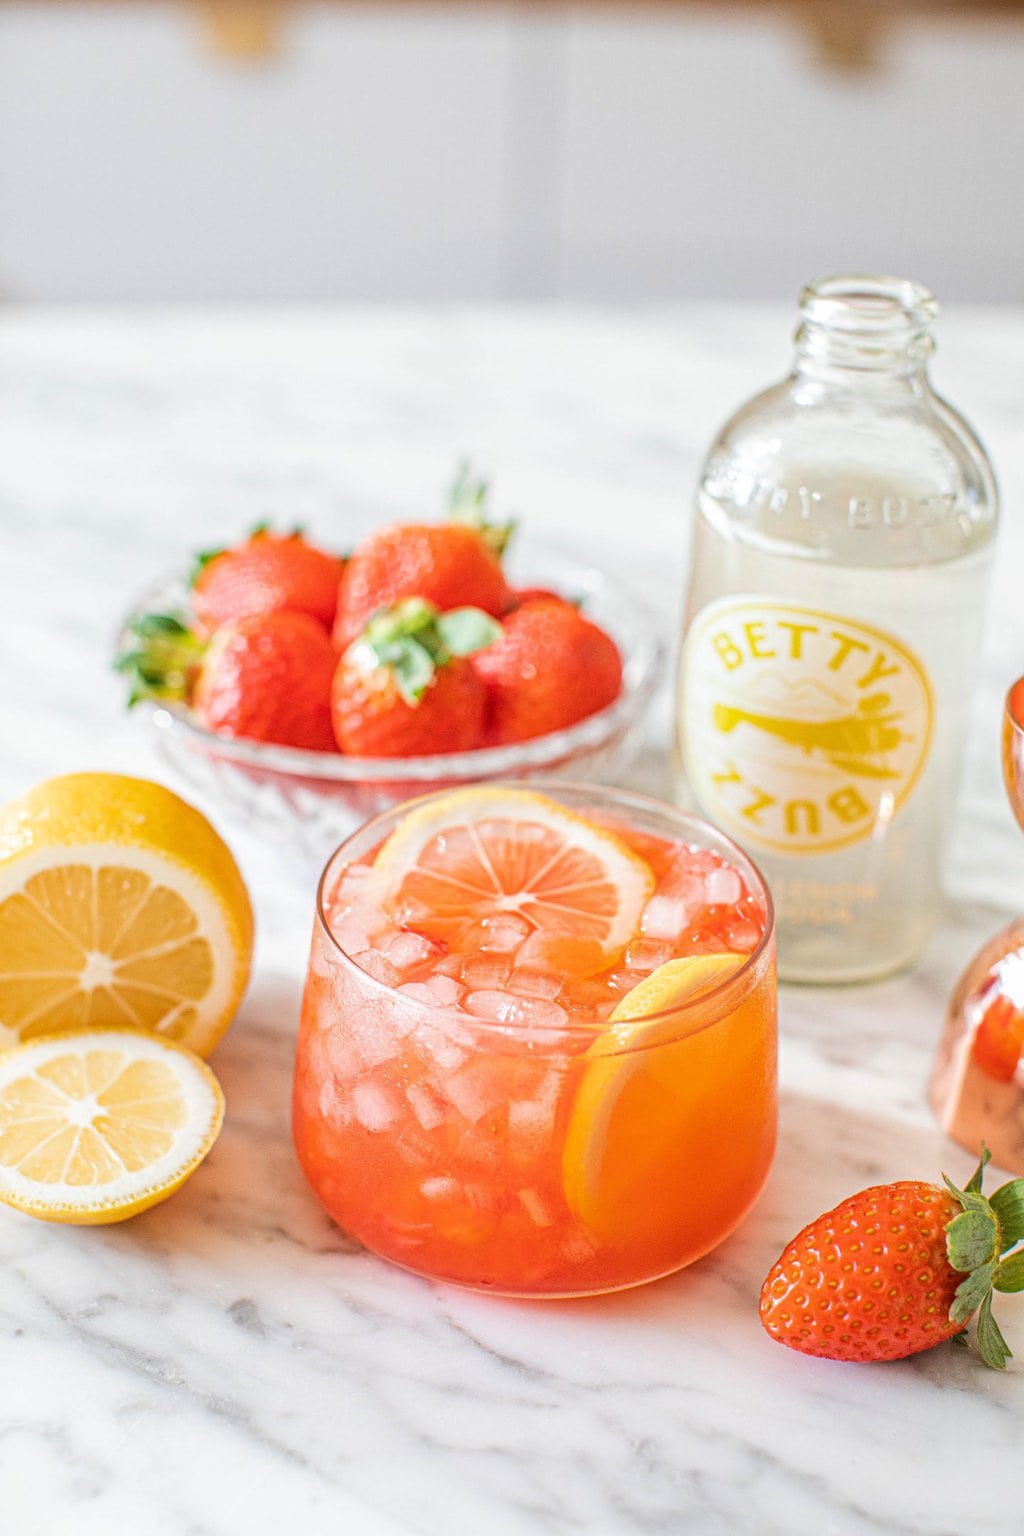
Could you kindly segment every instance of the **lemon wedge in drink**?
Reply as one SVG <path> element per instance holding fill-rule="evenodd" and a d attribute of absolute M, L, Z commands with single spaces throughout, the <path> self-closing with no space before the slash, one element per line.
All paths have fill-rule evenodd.
<path fill-rule="evenodd" d="M 673 1203 L 673 1186 L 686 1178 L 686 1148 L 692 1132 L 691 1115 L 708 1086 L 702 1079 L 701 1064 L 693 1061 L 678 1010 L 695 1005 L 693 1023 L 700 1025 L 699 1000 L 733 977 L 749 959 L 747 955 L 717 954 L 677 958 L 664 963 L 627 993 L 613 1013 L 607 1029 L 590 1046 L 582 1059 L 583 1072 L 569 1119 L 562 1162 L 564 1190 L 570 1208 L 592 1230 L 610 1242 L 639 1240 L 647 1227 L 658 1228 Z"/>
<path fill-rule="evenodd" d="M 50 780 L 0 808 L 0 1046 L 71 1028 L 121 1025 L 152 1030 L 206 1056 L 236 1013 L 249 975 L 254 921 L 245 886 L 232 854 L 204 816 L 169 790 L 151 781 L 104 773 L 81 773 Z"/>
<path fill-rule="evenodd" d="M 101 1224 L 124 1220 L 160 1202 L 179 1188 L 203 1159 L 219 1134 L 224 1112 L 223 1094 L 211 1070 L 192 1052 L 152 1034 L 132 1029 L 86 1029 L 43 1036 L 0 1053 L 0 1201 L 43 1220 L 80 1224 Z"/>

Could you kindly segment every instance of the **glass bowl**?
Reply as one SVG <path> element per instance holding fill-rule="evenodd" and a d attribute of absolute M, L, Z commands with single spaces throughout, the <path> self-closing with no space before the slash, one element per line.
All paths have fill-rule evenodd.
<path fill-rule="evenodd" d="M 388 837 L 410 807 L 393 808 L 360 829 L 329 860 L 320 883 L 295 1062 L 292 1134 L 306 1180 L 333 1219 L 371 1251 L 420 1275 L 498 1294 L 548 1298 L 592 1295 L 642 1284 L 687 1266 L 719 1244 L 745 1218 L 768 1176 L 776 1138 L 776 976 L 772 902 L 759 872 L 737 846 L 705 822 L 645 796 L 589 785 L 549 781 L 535 786 L 577 814 L 594 813 L 637 834 L 713 850 L 739 871 L 765 914 L 763 934 L 740 968 L 706 992 L 628 1025 L 574 1021 L 552 1003 L 517 994 L 516 971 L 499 990 L 477 992 L 473 1012 L 461 1005 L 464 992 L 439 968 L 425 983 L 396 986 L 364 969 L 327 925 L 328 896 L 341 866 L 364 859 Z M 620 1114 L 641 1124 L 630 1132 Z"/>
<path fill-rule="evenodd" d="M 610 632 L 623 658 L 623 689 L 614 704 L 566 729 L 513 745 L 409 758 L 371 759 L 315 752 L 216 735 L 196 723 L 186 708 L 143 701 L 136 709 L 147 718 L 162 756 L 190 786 L 241 819 L 253 830 L 286 844 L 298 853 L 319 857 L 365 820 L 410 797 L 474 782 L 497 780 L 529 780 L 537 776 L 599 780 L 621 769 L 641 745 L 644 717 L 660 675 L 663 649 L 643 604 L 599 570 L 527 544 L 507 561 L 512 585 L 547 587 L 581 603 L 584 613 Z M 146 612 L 179 611 L 187 605 L 187 590 L 181 579 L 168 579 L 148 592 L 127 615 L 126 624 Z"/>

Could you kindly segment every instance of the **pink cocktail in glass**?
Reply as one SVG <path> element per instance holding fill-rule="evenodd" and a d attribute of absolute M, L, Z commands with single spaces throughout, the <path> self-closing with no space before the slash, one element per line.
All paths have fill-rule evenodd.
<path fill-rule="evenodd" d="M 670 1273 L 707 1252 L 737 1225 L 756 1197 L 771 1165 L 776 1126 L 776 983 L 771 901 L 757 871 L 733 844 L 705 824 L 654 801 L 607 789 L 553 785 L 545 796 L 498 788 L 432 797 L 376 818 L 337 850 L 321 882 L 297 1051 L 294 1098 L 294 1142 L 308 1181 L 333 1218 L 377 1254 L 425 1275 L 505 1293 L 559 1297 L 609 1291 Z"/>

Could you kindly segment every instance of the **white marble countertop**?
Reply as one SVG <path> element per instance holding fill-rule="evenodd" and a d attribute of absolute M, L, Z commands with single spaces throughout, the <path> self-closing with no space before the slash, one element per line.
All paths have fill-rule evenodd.
<path fill-rule="evenodd" d="M 1024 1450 L 1024 1309 L 1006 1297 L 1000 1313 L 1017 1358 L 1003 1377 L 948 1347 L 894 1366 L 865 1368 L 811 1361 L 774 1346 L 757 1325 L 756 1292 L 771 1258 L 803 1222 L 861 1184 L 903 1176 L 965 1175 L 969 1161 L 934 1126 L 923 1093 L 948 989 L 978 943 L 1024 903 L 1024 845 L 1005 806 L 998 777 L 998 705 L 1007 682 L 1024 669 L 1020 576 L 1024 555 L 1024 311 L 953 312 L 941 320 L 936 378 L 983 432 L 999 468 L 1007 508 L 944 925 L 916 973 L 867 988 L 783 992 L 781 1148 L 756 1213 L 719 1251 L 676 1278 L 632 1293 L 575 1303 L 517 1304 L 420 1282 L 357 1250 L 325 1217 L 300 1179 L 288 1133 L 292 1044 L 313 899 L 309 876 L 214 809 L 252 885 L 259 922 L 256 975 L 238 1021 L 213 1058 L 228 1094 L 227 1128 L 209 1160 L 174 1200 L 119 1228 L 60 1229 L 0 1211 L 0 1527 L 6 1535 L 262 1536 L 293 1529 L 307 1536 L 547 1536 L 692 1533 L 696 1536 L 1017 1536 L 1022 1520 L 1009 1472 Z M 58 772 L 92 766 L 167 777 L 145 728 L 126 717 L 106 660 L 118 612 L 155 574 L 270 512 L 344 543 L 355 521 L 434 511 L 457 456 L 470 451 L 496 478 L 500 503 L 524 510 L 537 536 L 621 569 L 671 632 L 685 568 L 690 491 L 703 444 L 736 402 L 784 368 L 791 311 L 684 308 L 635 314 L 573 311 L 7 312 L 0 319 L 0 794 Z M 663 700 L 632 782 L 664 793 L 668 712 Z"/>

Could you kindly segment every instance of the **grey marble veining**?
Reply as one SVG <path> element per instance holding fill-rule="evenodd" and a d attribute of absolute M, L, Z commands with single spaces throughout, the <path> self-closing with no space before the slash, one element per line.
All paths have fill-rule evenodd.
<path fill-rule="evenodd" d="M 393 1536 L 656 1536 L 1016 1536 L 1021 1516 L 1004 1492 L 1007 1467 L 1024 1452 L 1024 1319 L 1008 1297 L 1000 1309 L 1017 1359 L 1003 1378 L 949 1348 L 892 1367 L 858 1368 L 806 1360 L 772 1345 L 757 1325 L 755 1295 L 768 1264 L 796 1227 L 862 1182 L 969 1168 L 931 1120 L 923 1091 L 949 988 L 974 947 L 1024 902 L 1024 845 L 1003 802 L 998 773 L 998 709 L 1005 683 L 1024 668 L 1024 623 L 1018 596 L 1024 552 L 1024 311 L 952 314 L 942 323 L 938 380 L 982 429 L 999 467 L 1007 507 L 944 924 L 917 972 L 863 989 L 785 990 L 782 1001 L 782 1135 L 776 1167 L 756 1212 L 724 1247 L 680 1276 L 644 1290 L 571 1304 L 512 1303 L 427 1284 L 377 1262 L 331 1225 L 304 1186 L 291 1152 L 288 1121 L 292 1043 L 312 907 L 309 873 L 211 806 L 255 893 L 259 924 L 255 980 L 238 1020 L 213 1058 L 229 1099 L 225 1132 L 208 1161 L 174 1200 L 121 1227 L 74 1230 L 0 1212 L 0 1528 L 6 1536 L 237 1536 L 288 1531 Z M 125 716 L 106 660 L 119 613 L 159 572 L 271 512 L 340 542 L 382 517 L 434 512 L 458 456 L 471 451 L 496 478 L 500 504 L 523 511 L 536 537 L 620 570 L 671 633 L 685 565 L 691 486 L 703 445 L 731 406 L 785 365 L 789 312 L 696 307 L 640 313 L 497 311 L 6 313 L 0 327 L 0 794 L 50 774 L 90 766 L 163 776 L 148 733 Z M 668 708 L 663 697 L 631 783 L 664 793 Z M 974 1475 L 965 1478 L 959 1455 L 969 1443 Z"/>

